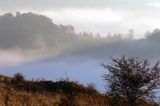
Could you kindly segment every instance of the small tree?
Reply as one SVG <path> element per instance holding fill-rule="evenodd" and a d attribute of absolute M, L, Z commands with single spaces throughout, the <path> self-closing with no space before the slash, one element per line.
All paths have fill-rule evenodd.
<path fill-rule="evenodd" d="M 14 78 L 13 76 L 14 81 L 19 82 L 23 82 L 25 79 L 23 74 L 21 73 L 18 73 L 14 74 Z"/>
<path fill-rule="evenodd" d="M 151 68 L 147 60 L 140 60 L 139 58 L 131 57 L 126 58 L 128 57 L 123 56 L 122 58 L 112 58 L 113 64 L 109 65 L 102 64 L 104 68 L 106 68 L 107 69 L 109 73 L 108 74 L 104 74 L 104 79 L 107 80 L 107 94 L 112 96 L 115 99 L 119 100 L 123 100 L 129 103 L 137 104 L 139 101 L 144 100 L 153 100 L 154 96 L 154 90 L 157 89 L 160 84 L 160 71 L 159 62 L 158 62 L 152 67 Z"/>

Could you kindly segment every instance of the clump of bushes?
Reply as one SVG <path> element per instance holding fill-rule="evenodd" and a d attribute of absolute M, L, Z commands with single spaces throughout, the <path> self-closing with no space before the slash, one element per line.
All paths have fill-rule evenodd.
<path fill-rule="evenodd" d="M 51 81 L 47 81 L 43 79 L 44 80 L 34 80 L 36 81 L 32 80 L 33 81 L 25 80 L 25 79 L 24 75 L 21 73 L 16 73 L 12 78 L 8 78 L 12 80 L 9 81 L 8 79 L 8 85 L 9 85 L 16 90 L 18 90 L 30 92 L 57 92 L 61 93 L 70 94 L 78 95 L 79 93 L 94 94 L 98 93 L 98 92 L 95 88 L 94 84 L 89 84 L 86 86 L 82 85 L 84 84 L 79 84 L 79 83 L 75 81 L 65 80 L 60 80 L 55 82 Z"/>
<path fill-rule="evenodd" d="M 25 79 L 24 75 L 21 73 L 16 73 L 15 75 L 14 73 L 14 77 L 13 75 L 12 81 L 17 82 L 23 82 Z"/>

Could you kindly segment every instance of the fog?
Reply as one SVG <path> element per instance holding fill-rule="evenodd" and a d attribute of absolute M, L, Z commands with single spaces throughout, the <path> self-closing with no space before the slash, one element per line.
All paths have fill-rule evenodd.
<path fill-rule="evenodd" d="M 71 80 L 75 80 L 85 84 L 92 82 L 96 84 L 99 91 L 104 91 L 104 84 L 102 76 L 105 71 L 100 65 L 101 63 L 105 63 L 109 64 L 110 57 L 119 57 L 123 55 L 130 56 L 134 56 L 148 59 L 154 61 L 159 59 L 160 49 L 160 30 L 156 29 L 150 32 L 146 31 L 145 37 L 140 39 L 134 39 L 134 30 L 129 30 L 126 35 L 120 33 L 114 34 L 108 34 L 107 38 L 99 34 L 93 34 L 90 32 L 83 32 L 77 33 L 72 25 L 62 25 L 63 23 L 59 25 L 55 24 L 53 20 L 45 16 L 32 13 L 21 13 L 17 12 L 14 16 L 11 12 L 0 16 L 0 67 L 0 72 L 5 75 L 12 75 L 17 72 L 21 72 L 25 75 L 27 79 L 39 79 L 44 78 L 48 80 L 57 80 L 61 78 L 69 77 Z"/>

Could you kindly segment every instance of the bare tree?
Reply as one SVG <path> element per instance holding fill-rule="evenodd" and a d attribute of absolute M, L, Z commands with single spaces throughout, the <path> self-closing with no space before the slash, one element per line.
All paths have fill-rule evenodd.
<path fill-rule="evenodd" d="M 107 93 L 107 94 L 112 96 L 115 99 L 119 100 L 123 100 L 129 103 L 131 103 L 135 104 L 142 100 L 149 101 L 153 100 L 155 96 L 155 94 L 154 90 L 158 89 L 158 88 L 160 84 L 160 65 L 158 61 L 154 66 L 151 67 L 151 66 L 148 61 L 149 60 L 140 60 L 139 58 L 133 57 L 127 57 L 123 56 L 120 58 L 112 58 L 112 60 L 113 64 L 110 65 L 102 64 L 103 67 L 107 69 L 109 73 L 108 74 L 104 74 L 104 78 L 107 82 L 107 88 L 108 86 Z"/>

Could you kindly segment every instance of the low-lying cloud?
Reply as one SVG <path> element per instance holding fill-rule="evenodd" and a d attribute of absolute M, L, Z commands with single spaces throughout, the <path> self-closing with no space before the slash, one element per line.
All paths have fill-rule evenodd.
<path fill-rule="evenodd" d="M 74 56 L 81 57 L 85 59 L 102 59 L 106 57 L 118 56 L 125 55 L 142 57 L 151 58 L 155 58 L 159 57 L 160 53 L 160 30 L 156 28 L 153 32 L 149 32 L 145 35 L 148 37 L 141 39 L 133 39 L 133 31 L 130 31 L 126 37 L 122 37 L 122 34 L 111 35 L 113 36 L 102 37 L 99 35 L 94 35 L 91 33 L 81 32 L 83 33 L 76 33 L 73 26 L 69 25 L 67 26 L 54 24 L 51 19 L 45 16 L 35 14 L 31 13 L 22 13 L 24 14 L 18 13 L 15 15 L 8 13 L 1 16 L 0 17 L 0 64 L 3 65 L 14 64 L 37 59 L 48 58 L 52 58 L 54 61 L 54 58 L 58 58 L 66 56 Z"/>

